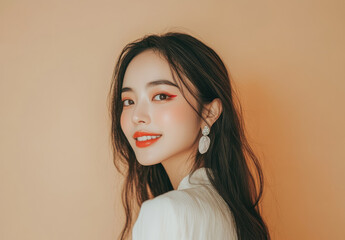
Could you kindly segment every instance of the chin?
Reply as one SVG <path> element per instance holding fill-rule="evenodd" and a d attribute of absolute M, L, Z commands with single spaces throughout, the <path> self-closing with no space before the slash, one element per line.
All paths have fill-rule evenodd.
<path fill-rule="evenodd" d="M 145 160 L 139 159 L 141 160 L 137 159 L 138 162 L 143 166 L 150 166 L 155 165 L 160 163 L 160 161 Z"/>

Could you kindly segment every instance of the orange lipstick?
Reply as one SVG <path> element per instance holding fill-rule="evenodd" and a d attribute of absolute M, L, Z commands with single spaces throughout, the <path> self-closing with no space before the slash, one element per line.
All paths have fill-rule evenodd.
<path fill-rule="evenodd" d="M 136 146 L 140 148 L 148 147 L 149 146 L 158 141 L 162 135 L 160 134 L 145 132 L 138 132 L 140 131 L 134 133 L 133 137 L 136 141 Z M 142 140 L 138 140 L 139 137 L 143 137 L 145 136 L 157 136 L 157 138 L 153 139 Z"/>

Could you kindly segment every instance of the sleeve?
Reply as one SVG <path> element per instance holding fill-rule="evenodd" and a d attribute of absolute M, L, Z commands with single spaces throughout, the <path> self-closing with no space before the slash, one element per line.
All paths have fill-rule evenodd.
<path fill-rule="evenodd" d="M 164 198 L 160 199 L 153 199 L 145 201 L 142 205 L 136 222 L 133 227 L 132 234 L 132 240 L 174 240 L 181 239 L 181 231 L 183 230 L 179 224 L 179 220 L 176 212 L 174 209 L 173 202 L 168 198 Z"/>

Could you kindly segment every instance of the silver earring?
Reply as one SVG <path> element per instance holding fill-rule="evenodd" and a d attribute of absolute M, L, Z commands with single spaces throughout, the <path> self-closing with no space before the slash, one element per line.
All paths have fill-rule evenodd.
<path fill-rule="evenodd" d="M 210 139 L 207 135 L 209 134 L 210 130 L 208 126 L 206 125 L 205 125 L 202 131 L 203 136 L 200 138 L 199 145 L 199 150 L 200 154 L 204 154 L 208 150 L 210 143 Z"/>

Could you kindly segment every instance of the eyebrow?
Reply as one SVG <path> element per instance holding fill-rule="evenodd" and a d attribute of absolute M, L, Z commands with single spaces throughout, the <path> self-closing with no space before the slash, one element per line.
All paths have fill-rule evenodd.
<path fill-rule="evenodd" d="M 158 80 L 150 82 L 146 84 L 146 88 L 153 87 L 159 85 L 166 85 L 173 86 L 177 88 L 179 88 L 178 86 L 170 81 L 166 80 L 162 79 L 164 80 Z M 124 87 L 123 89 L 122 87 L 121 93 L 126 92 L 133 92 L 133 89 L 128 87 Z"/>

